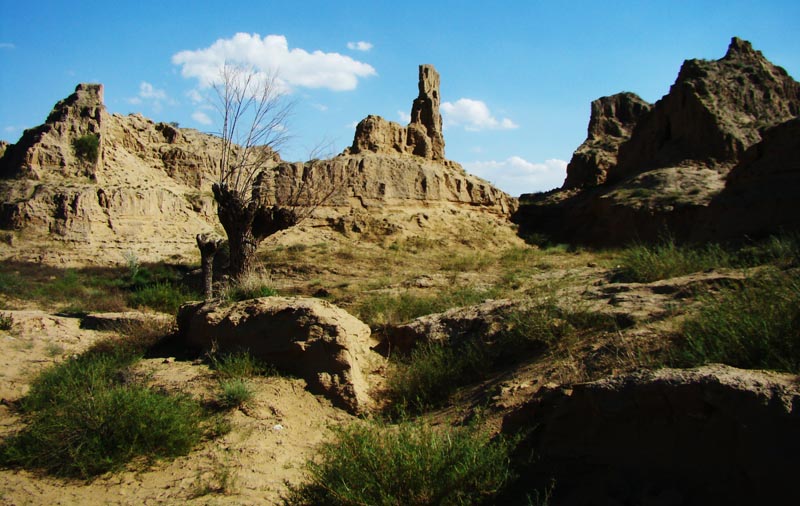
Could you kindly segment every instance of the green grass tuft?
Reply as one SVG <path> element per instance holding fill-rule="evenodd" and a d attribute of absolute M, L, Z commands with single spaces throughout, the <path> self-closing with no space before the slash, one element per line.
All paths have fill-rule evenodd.
<path fill-rule="evenodd" d="M 220 354 L 212 353 L 208 355 L 211 368 L 216 371 L 218 377 L 222 379 L 242 379 L 257 376 L 269 376 L 277 374 L 275 368 L 271 365 L 255 357 L 248 352 L 237 352 Z"/>
<path fill-rule="evenodd" d="M 219 384 L 220 390 L 218 398 L 218 402 L 221 407 L 225 409 L 230 409 L 239 407 L 252 399 L 255 394 L 250 384 L 247 380 L 240 378 L 222 380 Z"/>
<path fill-rule="evenodd" d="M 719 362 L 742 368 L 759 368 L 800 373 L 800 278 L 799 272 L 784 272 L 777 271 L 746 281 L 741 287 L 726 289 L 716 296 L 708 296 L 703 299 L 701 309 L 683 324 L 682 335 L 674 352 L 675 365 L 692 366 L 715 362 Z"/>
<path fill-rule="evenodd" d="M 133 307 L 147 307 L 159 311 L 170 313 L 176 313 L 179 307 L 186 302 L 192 300 L 196 300 L 200 298 L 198 294 L 189 290 L 182 286 L 166 282 L 159 282 L 154 284 L 142 286 L 128 296 L 128 303 Z"/>
<path fill-rule="evenodd" d="M 494 297 L 497 293 L 492 290 L 485 290 L 465 287 L 451 290 L 434 295 L 417 295 L 410 292 L 404 292 L 399 294 L 381 293 L 374 294 L 363 297 L 355 309 L 356 316 L 372 327 L 400 324 L 421 316 L 444 311 L 448 309 L 475 304 Z"/>
<path fill-rule="evenodd" d="M 305 483 L 291 488 L 284 504 L 291 505 L 458 505 L 490 503 L 511 477 L 509 458 L 509 445 L 503 440 L 491 440 L 488 434 L 472 426 L 457 428 L 433 428 L 422 423 L 405 422 L 393 427 L 378 423 L 358 423 L 342 428 L 335 428 L 333 441 L 322 444 L 317 458 L 307 463 L 307 478 Z"/>

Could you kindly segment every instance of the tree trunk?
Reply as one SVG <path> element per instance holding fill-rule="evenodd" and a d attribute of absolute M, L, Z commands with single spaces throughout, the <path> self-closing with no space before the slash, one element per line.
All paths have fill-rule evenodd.
<path fill-rule="evenodd" d="M 237 281 L 253 271 L 255 267 L 256 251 L 258 246 L 258 242 L 254 237 L 252 231 L 252 226 L 248 224 L 242 224 L 242 226 L 225 227 L 229 240 L 230 260 L 229 275 Z"/>
<path fill-rule="evenodd" d="M 201 262 L 203 274 L 204 294 L 204 299 L 209 300 L 213 298 L 213 266 L 214 258 L 224 239 L 213 237 L 209 234 L 198 234 L 196 237 L 197 244 L 201 254 Z"/>
<path fill-rule="evenodd" d="M 257 203 L 247 199 L 238 192 L 220 184 L 213 184 L 212 189 L 218 205 L 218 217 L 226 233 L 228 240 L 230 255 L 229 274 L 233 279 L 238 280 L 253 270 L 255 263 L 255 253 L 260 240 L 253 234 L 253 223 L 258 210 Z"/>

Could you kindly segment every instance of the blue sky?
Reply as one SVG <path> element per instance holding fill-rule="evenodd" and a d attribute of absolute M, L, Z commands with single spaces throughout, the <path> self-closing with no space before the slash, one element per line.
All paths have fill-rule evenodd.
<path fill-rule="evenodd" d="M 112 113 L 138 112 L 157 121 L 177 121 L 182 126 L 215 132 L 216 113 L 197 100 L 206 92 L 203 81 L 220 57 L 276 67 L 298 105 L 288 126 L 294 138 L 281 154 L 288 160 L 302 159 L 323 139 L 331 140 L 337 154 L 352 142 L 354 124 L 370 113 L 404 124 L 417 91 L 417 65 L 433 63 L 440 73 L 447 157 L 512 194 L 552 189 L 563 182 L 566 163 L 586 135 L 591 100 L 622 91 L 633 91 L 652 103 L 668 92 L 685 58 L 722 58 L 732 35 L 744 38 L 798 80 L 800 76 L 800 1 L 652 1 L 625 2 L 465 1 L 430 2 L 240 1 L 46 1 L 31 2 L 0 0 L 0 138 L 14 143 L 25 129 L 41 124 L 57 101 L 69 95 L 79 81 L 104 83 L 106 105 Z"/>

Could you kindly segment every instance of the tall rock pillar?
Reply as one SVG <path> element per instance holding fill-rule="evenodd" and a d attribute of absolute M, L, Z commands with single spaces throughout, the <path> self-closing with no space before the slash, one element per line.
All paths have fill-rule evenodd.
<path fill-rule="evenodd" d="M 413 154 L 433 160 L 444 160 L 444 139 L 442 129 L 442 120 L 440 112 L 440 77 L 433 65 L 424 64 L 419 66 L 419 95 L 413 102 L 411 113 L 411 121 L 408 127 L 407 143 L 413 150 Z"/>

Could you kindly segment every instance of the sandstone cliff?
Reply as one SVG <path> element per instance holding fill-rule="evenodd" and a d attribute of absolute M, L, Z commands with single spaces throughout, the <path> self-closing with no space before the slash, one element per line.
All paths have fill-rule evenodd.
<path fill-rule="evenodd" d="M 357 125 L 352 145 L 340 155 L 329 160 L 300 163 L 283 163 L 275 168 L 270 188 L 272 201 L 287 200 L 286 195 L 302 184 L 323 188 L 336 188 L 335 194 L 325 204 L 325 208 L 338 208 L 340 216 L 332 219 L 341 227 L 352 228 L 353 214 L 369 214 L 380 222 L 391 221 L 390 227 L 402 228 L 402 224 L 426 209 L 446 210 L 448 214 L 479 211 L 504 219 L 516 209 L 516 200 L 478 177 L 467 174 L 459 164 L 445 158 L 440 109 L 440 77 L 432 65 L 420 65 L 419 70 L 419 97 L 412 103 L 411 122 L 405 127 L 373 115 L 368 116 Z"/>
<path fill-rule="evenodd" d="M 799 228 L 800 204 L 789 196 L 800 171 L 796 166 L 798 147 L 791 134 L 800 110 L 800 85 L 781 68 L 772 64 L 748 42 L 733 37 L 725 57 L 714 61 L 686 60 L 668 94 L 647 110 L 644 103 L 637 107 L 641 114 L 630 123 L 617 118 L 620 95 L 598 100 L 593 108 L 588 140 L 575 152 L 563 190 L 521 197 L 525 203 L 515 218 L 525 233 L 545 233 L 560 241 L 613 245 L 629 241 L 657 241 L 668 235 L 676 239 L 697 241 L 737 239 L 745 235 L 761 235 Z M 614 106 L 598 110 L 609 103 Z M 606 181 L 601 181 L 605 169 Z"/>
<path fill-rule="evenodd" d="M 210 186 L 216 177 L 220 138 L 165 123 L 155 123 L 137 114 L 125 116 L 109 113 L 103 104 L 103 86 L 98 84 L 80 84 L 72 95 L 57 104 L 43 125 L 26 131 L 16 144 L 0 147 L 4 152 L 0 160 L 0 229 L 13 231 L 15 248 L 0 250 L 0 256 L 54 263 L 118 263 L 131 251 L 143 261 L 196 257 L 195 234 L 220 230 Z M 336 189 L 332 197 L 316 210 L 313 223 L 355 233 L 381 228 L 385 234 L 401 232 L 413 221 L 415 229 L 458 234 L 458 226 L 445 226 L 451 215 L 468 217 L 477 212 L 503 222 L 515 207 L 515 200 L 483 180 L 469 175 L 456 163 L 445 159 L 439 104 L 439 77 L 432 65 L 420 65 L 419 95 L 412 105 L 412 122 L 405 128 L 370 115 L 357 128 L 352 147 L 334 159 L 301 163 L 282 163 L 276 154 L 262 178 L 275 202 L 285 201 L 286 193 L 311 185 Z M 93 141 L 96 151 L 81 146 L 82 141 Z M 433 213 L 441 219 L 438 227 L 431 225 Z"/>
<path fill-rule="evenodd" d="M 154 260 L 173 255 L 192 254 L 194 247 L 194 233 L 211 231 L 215 220 L 213 204 L 207 189 L 216 169 L 214 155 L 219 140 L 196 131 L 153 122 L 139 115 L 123 116 L 109 113 L 103 104 L 103 86 L 98 84 L 80 84 L 72 95 L 56 104 L 43 125 L 26 131 L 17 143 L 9 146 L 0 162 L 0 228 L 18 231 L 29 247 L 18 247 L 14 254 L 41 261 L 76 263 L 87 261 L 114 263 L 121 261 L 123 254 L 131 250 L 143 260 Z M 80 152 L 77 142 L 88 137 L 96 139 L 96 153 L 90 156 Z"/>

